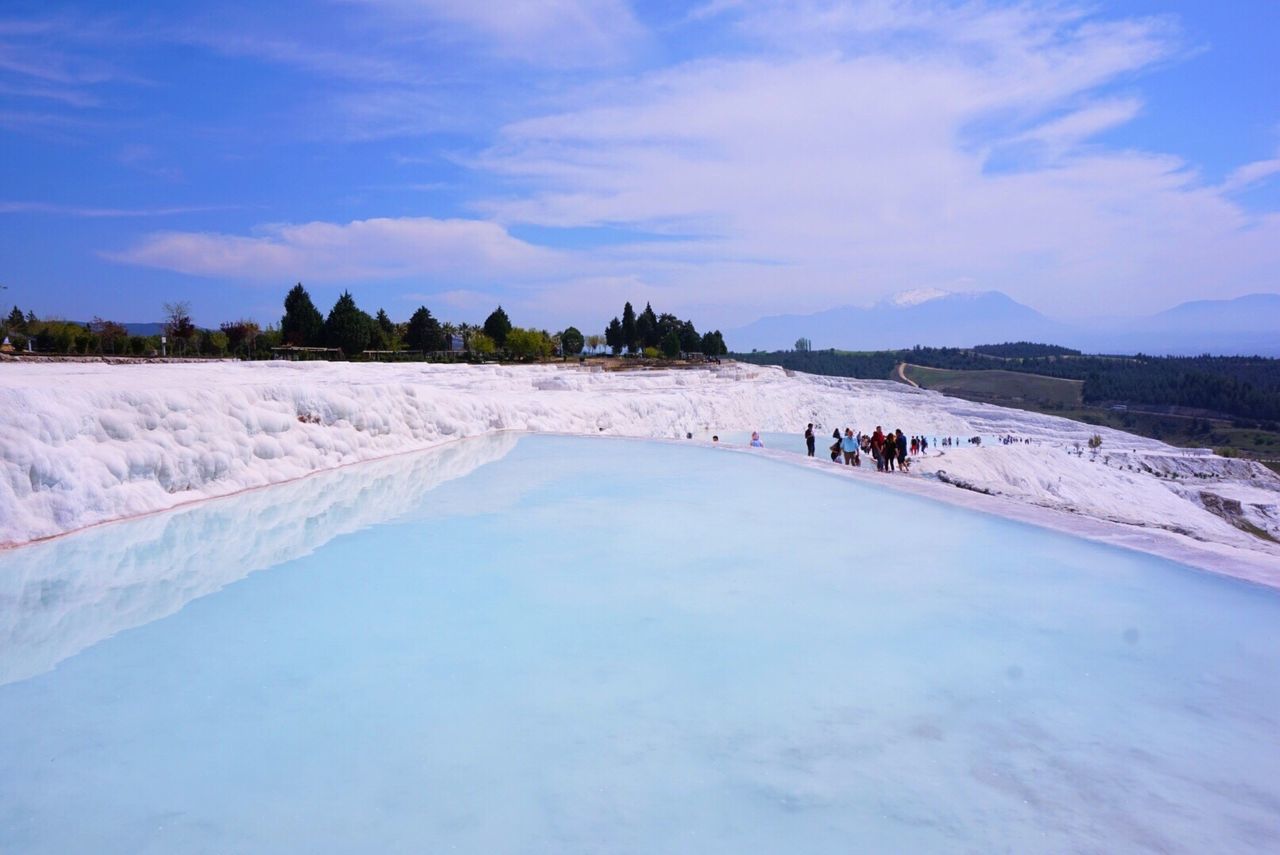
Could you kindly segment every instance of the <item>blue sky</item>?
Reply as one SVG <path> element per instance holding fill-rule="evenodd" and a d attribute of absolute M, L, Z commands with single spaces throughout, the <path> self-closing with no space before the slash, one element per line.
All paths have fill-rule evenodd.
<path fill-rule="evenodd" d="M 278 319 L 287 287 L 301 279 L 324 310 L 348 287 L 363 307 L 404 318 L 421 302 L 444 318 L 477 321 L 501 301 L 517 323 L 600 329 L 626 298 L 724 329 L 765 315 L 871 302 L 904 289 L 997 290 L 1060 317 L 1155 311 L 1185 300 L 1280 290 L 1280 76 L 1273 43 L 1280 32 L 1280 3 L 1262 0 L 1223 4 L 1137 0 L 1090 5 L 838 0 L 627 4 L 624 0 L 550 0 L 487 4 L 466 0 L 337 0 L 309 3 L 10 3 L 0 13 L 0 297 L 44 316 L 154 320 L 163 301 L 189 300 L 199 323 Z"/>

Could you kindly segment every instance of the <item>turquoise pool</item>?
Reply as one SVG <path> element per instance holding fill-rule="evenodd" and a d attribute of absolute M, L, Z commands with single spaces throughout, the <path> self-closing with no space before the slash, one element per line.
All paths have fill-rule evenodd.
<path fill-rule="evenodd" d="M 815 852 L 1066 851 L 1267 852 L 1280 846 L 1280 595 L 1146 557 L 759 457 L 685 444 L 507 435 L 389 460 L 0 554 L 0 852 Z"/>

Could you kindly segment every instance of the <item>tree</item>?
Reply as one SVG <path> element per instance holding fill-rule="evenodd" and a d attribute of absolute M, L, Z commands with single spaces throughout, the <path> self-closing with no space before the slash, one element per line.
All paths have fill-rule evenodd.
<path fill-rule="evenodd" d="M 597 352 L 604 342 L 604 337 L 598 334 L 592 334 L 587 336 L 586 335 L 585 343 L 587 348 L 593 353 Z"/>
<path fill-rule="evenodd" d="M 197 331 L 191 318 L 189 303 L 182 301 L 168 303 L 163 303 L 164 319 L 164 333 L 169 337 L 171 351 L 184 355 L 191 341 L 195 336 Z"/>
<path fill-rule="evenodd" d="M 719 356 L 727 354 L 728 350 L 724 342 L 723 337 L 720 331 L 716 330 L 717 331 L 705 333 L 702 339 L 702 352 L 707 356 Z"/>
<path fill-rule="evenodd" d="M 187 340 L 194 336 L 196 329 L 190 315 L 190 303 L 183 301 L 162 304 L 165 317 L 164 323 L 166 335 L 174 339 Z"/>
<path fill-rule="evenodd" d="M 795 342 L 794 349 L 798 352 L 810 352 L 812 349 L 812 344 L 810 339 L 802 337 Z"/>
<path fill-rule="evenodd" d="M 23 332 L 27 332 L 27 324 L 26 319 L 18 307 L 15 304 L 7 319 L 6 324 L 9 331 Z"/>
<path fill-rule="evenodd" d="M 676 358 L 680 355 L 681 349 L 680 339 L 677 330 L 673 328 L 668 331 L 661 342 L 661 350 L 664 356 L 670 359 Z"/>
<path fill-rule="evenodd" d="M 682 351 L 691 353 L 701 351 L 701 338 L 692 322 L 686 321 L 680 324 L 679 331 L 680 346 Z"/>
<path fill-rule="evenodd" d="M 113 354 L 126 352 L 128 345 L 128 333 L 126 328 L 121 324 L 103 319 L 95 316 L 89 326 L 90 330 L 98 339 L 98 350 Z"/>
<path fill-rule="evenodd" d="M 347 356 L 358 354 L 368 349 L 371 338 L 371 328 L 376 324 L 370 316 L 359 309 L 349 292 L 344 291 L 336 301 L 324 323 L 324 338 L 329 346 L 338 348 Z"/>
<path fill-rule="evenodd" d="M 225 322 L 220 325 L 220 331 L 226 335 L 227 343 L 227 349 L 232 353 L 252 357 L 254 352 L 254 345 L 259 333 L 259 328 L 256 322 L 246 319 L 241 319 L 236 321 Z"/>
<path fill-rule="evenodd" d="M 1095 452 L 1103 445 L 1103 437 L 1099 434 L 1095 433 L 1088 439 L 1088 447 Z"/>
<path fill-rule="evenodd" d="M 570 326 L 560 333 L 560 340 L 562 352 L 565 356 L 576 356 L 582 352 L 585 342 L 584 336 L 577 328 Z"/>
<path fill-rule="evenodd" d="M 615 316 L 608 325 L 604 335 L 605 343 L 610 349 L 614 356 L 620 353 L 625 344 L 625 339 L 619 319 Z"/>
<path fill-rule="evenodd" d="M 289 292 L 284 301 L 285 312 L 280 325 L 280 333 L 284 344 L 298 346 L 318 346 L 322 343 L 324 331 L 324 318 L 314 305 L 308 293 L 301 283 L 297 283 Z"/>
<path fill-rule="evenodd" d="M 514 356 L 518 358 L 543 358 L 552 354 L 553 346 L 550 336 L 543 331 L 513 327 L 507 335 L 506 349 Z"/>
<path fill-rule="evenodd" d="M 636 320 L 636 333 L 642 347 L 657 347 L 665 331 L 660 328 L 659 321 L 650 304 L 646 302 L 646 306 Z"/>
<path fill-rule="evenodd" d="M 466 345 L 469 351 L 478 356 L 484 356 L 493 354 L 496 350 L 496 344 L 491 337 L 480 331 L 476 330 L 472 330 L 466 338 Z"/>
<path fill-rule="evenodd" d="M 633 308 L 630 302 L 625 302 L 621 325 L 622 344 L 630 352 L 636 351 L 640 343 L 637 330 L 637 319 Z"/>
<path fill-rule="evenodd" d="M 483 325 L 483 332 L 492 339 L 498 347 L 505 347 L 507 338 L 512 329 L 511 321 L 500 304 L 486 319 Z"/>
<path fill-rule="evenodd" d="M 410 319 L 406 330 L 405 341 L 411 349 L 420 350 L 427 352 L 440 351 L 445 349 L 445 336 L 439 323 L 425 306 L 420 306 L 413 314 Z"/>
<path fill-rule="evenodd" d="M 375 318 L 378 326 L 382 332 L 389 340 L 395 334 L 395 326 L 383 308 L 379 308 Z"/>

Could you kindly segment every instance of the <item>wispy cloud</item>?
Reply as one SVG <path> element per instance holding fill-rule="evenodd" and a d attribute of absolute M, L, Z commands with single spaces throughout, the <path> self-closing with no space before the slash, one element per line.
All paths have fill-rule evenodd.
<path fill-rule="evenodd" d="M 1106 89 L 1168 59 L 1181 49 L 1175 30 L 1163 19 L 1101 21 L 1078 8 L 967 4 L 826 2 L 784 6 L 752 3 L 723 12 L 772 48 L 745 59 L 707 58 L 585 91 L 563 112 L 513 123 L 473 165 L 509 178 L 520 191 L 477 205 L 497 221 L 561 226 L 610 225 L 658 230 L 675 227 L 704 240 L 600 251 L 689 301 L 716 290 L 753 312 L 813 309 L 872 298 L 900 288 L 944 285 L 963 275 L 1060 313 L 1082 313 L 1104 295 L 1116 308 L 1171 301 L 1217 276 L 1269 288 L 1280 254 L 1276 219 L 1251 217 L 1174 156 L 1082 144 L 1136 116 L 1141 101 L 1107 94 Z M 1030 138 L 1046 145 L 1037 160 L 1010 174 L 987 169 L 992 150 Z M 1275 238 L 1275 249 L 1260 249 L 1259 232 Z M 805 47 L 811 34 L 821 50 Z"/>
<path fill-rule="evenodd" d="M 1252 162 L 1244 165 L 1232 172 L 1222 184 L 1222 190 L 1229 193 L 1241 190 L 1255 185 L 1276 174 L 1280 174 L 1280 157 Z"/>
<path fill-rule="evenodd" d="M 361 220 L 344 223 L 319 222 L 265 225 L 252 235 L 168 231 L 152 234 L 126 250 L 104 254 L 113 261 L 206 276 L 268 281 L 297 278 L 329 282 L 360 278 L 386 280 L 414 276 L 446 276 L 468 281 L 485 281 L 514 274 L 528 278 L 554 271 L 560 263 L 557 254 L 514 238 L 496 224 L 474 220 L 410 217 Z"/>

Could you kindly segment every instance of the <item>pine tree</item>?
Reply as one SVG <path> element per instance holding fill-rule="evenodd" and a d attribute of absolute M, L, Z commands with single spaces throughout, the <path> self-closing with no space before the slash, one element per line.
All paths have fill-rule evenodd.
<path fill-rule="evenodd" d="M 634 310 L 630 302 L 625 302 L 621 324 L 622 342 L 629 352 L 634 352 L 638 349 L 640 342 L 637 331 L 637 322 Z"/>
<path fill-rule="evenodd" d="M 340 348 L 344 355 L 350 356 L 361 353 L 368 348 L 371 338 L 371 328 L 375 326 L 372 318 L 358 308 L 349 292 L 344 291 L 335 303 L 324 323 L 324 338 L 329 346 Z"/>
<path fill-rule="evenodd" d="M 605 342 L 615 356 L 620 353 L 625 344 L 621 323 L 617 317 L 615 316 L 608 325 L 605 332 Z"/>
<path fill-rule="evenodd" d="M 389 338 L 394 334 L 395 329 L 394 325 L 387 314 L 384 309 L 380 308 L 376 315 L 376 321 L 381 331 Z"/>
<path fill-rule="evenodd" d="M 484 333 L 492 339 L 500 347 L 505 347 L 506 339 L 512 328 L 510 320 L 500 304 L 486 319 L 483 326 Z"/>
<path fill-rule="evenodd" d="M 636 321 L 636 329 L 639 340 L 642 347 L 655 347 L 659 345 L 665 331 L 660 328 L 659 320 L 648 301 L 645 308 L 640 314 Z"/>
<path fill-rule="evenodd" d="M 661 342 L 661 349 L 665 357 L 674 359 L 679 356 L 681 349 L 681 344 L 677 331 L 673 328 L 668 331 Z"/>
<path fill-rule="evenodd" d="M 297 283 L 289 292 L 284 301 L 285 312 L 280 325 L 280 333 L 285 344 L 297 346 L 318 346 L 322 344 L 324 329 L 324 318 L 314 305 L 308 293 L 301 283 Z"/>
<path fill-rule="evenodd" d="M 420 306 L 413 314 L 409 320 L 406 332 L 406 341 L 411 349 L 420 350 L 427 352 L 439 351 L 446 349 L 443 331 L 439 323 L 425 306 Z"/>
<path fill-rule="evenodd" d="M 678 333 L 680 341 L 681 350 L 688 352 L 696 352 L 701 350 L 701 337 L 698 333 L 694 325 L 691 321 L 685 321 L 680 324 Z"/>
<path fill-rule="evenodd" d="M 8 330 L 12 332 L 25 332 L 27 328 L 27 324 L 26 319 L 20 309 L 15 305 L 8 317 L 6 323 Z"/>

